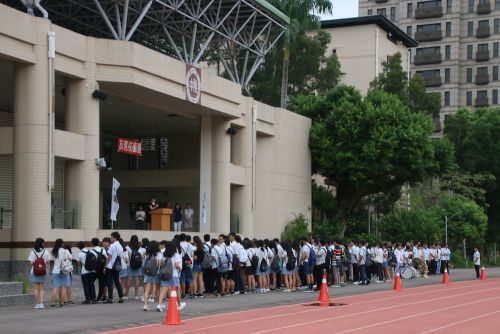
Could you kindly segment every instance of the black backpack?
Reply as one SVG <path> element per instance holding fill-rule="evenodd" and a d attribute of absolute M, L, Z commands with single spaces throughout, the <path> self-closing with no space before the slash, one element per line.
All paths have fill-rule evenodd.
<path fill-rule="evenodd" d="M 187 255 L 187 250 L 188 250 L 190 246 L 188 245 L 187 249 L 184 251 L 183 249 L 184 256 L 183 254 L 182 261 L 182 271 L 187 271 L 192 265 L 192 261 L 188 254 Z"/>
<path fill-rule="evenodd" d="M 274 255 L 273 259 L 271 263 L 271 269 L 275 272 L 277 272 L 281 270 L 281 262 L 279 257 L 273 250 Z"/>
<path fill-rule="evenodd" d="M 293 253 L 294 252 L 287 252 L 287 258 L 286 269 L 290 271 L 294 270 L 296 266 L 296 259 Z"/>
<path fill-rule="evenodd" d="M 138 250 L 132 250 L 130 261 L 130 267 L 132 270 L 136 270 L 141 268 L 142 266 L 142 257 Z"/>
<path fill-rule="evenodd" d="M 85 269 L 90 272 L 96 270 L 98 265 L 97 257 L 95 253 L 91 251 L 87 251 L 86 254 L 84 265 Z"/>
<path fill-rule="evenodd" d="M 333 259 L 333 254 L 334 254 L 333 250 L 324 248 L 326 249 L 325 265 L 326 269 L 330 269 L 332 267 Z"/>
<path fill-rule="evenodd" d="M 263 273 L 265 273 L 267 271 L 268 267 L 267 261 L 265 257 L 265 255 L 261 261 L 260 267 L 260 271 Z"/>
<path fill-rule="evenodd" d="M 237 270 L 240 269 L 240 263 L 239 256 L 235 253 L 233 253 L 232 262 L 232 266 L 233 270 Z"/>
<path fill-rule="evenodd" d="M 256 270 L 258 266 L 259 260 L 258 256 L 254 253 L 253 254 L 251 258 L 251 266 L 253 270 Z"/>
<path fill-rule="evenodd" d="M 97 265 L 96 270 L 99 270 L 97 271 L 102 272 L 104 269 L 106 262 L 106 258 L 103 253 L 103 249 L 100 249 L 102 250 L 98 253 L 96 253 L 97 255 Z"/>
<path fill-rule="evenodd" d="M 157 261 L 155 256 L 153 256 L 149 255 L 144 262 L 144 274 L 151 276 L 157 274 L 157 269 L 158 269 L 157 265 Z"/>

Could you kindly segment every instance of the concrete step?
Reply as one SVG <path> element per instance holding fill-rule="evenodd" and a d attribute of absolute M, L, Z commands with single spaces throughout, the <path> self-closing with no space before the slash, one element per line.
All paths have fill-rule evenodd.
<path fill-rule="evenodd" d="M 34 304 L 34 296 L 31 294 L 13 294 L 15 295 L 1 296 L 0 297 L 0 307 L 5 306 L 26 305 Z"/>
<path fill-rule="evenodd" d="M 0 282 L 0 297 L 4 296 L 17 295 L 22 294 L 23 292 L 23 283 L 21 282 Z"/>

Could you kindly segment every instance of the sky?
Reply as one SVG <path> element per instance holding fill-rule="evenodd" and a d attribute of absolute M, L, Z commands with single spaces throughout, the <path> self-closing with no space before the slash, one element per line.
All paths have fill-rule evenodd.
<path fill-rule="evenodd" d="M 333 15 L 325 16 L 327 15 L 322 15 L 321 18 L 322 20 L 333 19 L 353 17 L 358 17 L 358 0 L 331 0 L 333 4 Z"/>

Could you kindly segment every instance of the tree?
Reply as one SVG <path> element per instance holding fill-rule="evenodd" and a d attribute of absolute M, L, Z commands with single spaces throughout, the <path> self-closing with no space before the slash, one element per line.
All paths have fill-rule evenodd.
<path fill-rule="evenodd" d="M 290 99 L 299 94 L 310 94 L 316 92 L 322 92 L 337 85 L 340 78 L 340 65 L 335 54 L 328 56 L 325 55 L 330 39 L 330 35 L 323 31 L 319 31 L 309 34 L 303 33 L 296 37 L 296 40 L 289 58 L 289 66 L 288 83 Z M 277 47 L 266 56 L 266 61 L 253 78 L 251 85 L 251 92 L 253 97 L 262 102 L 275 106 L 280 106 L 280 102 L 283 55 L 283 48 Z"/>
<path fill-rule="evenodd" d="M 320 20 L 318 15 L 332 13 L 332 2 L 329 0 L 271 0 L 270 3 L 290 18 L 290 22 L 281 41 L 281 46 L 283 51 L 281 84 L 280 105 L 283 109 L 287 107 L 288 74 L 288 69 L 290 58 L 290 54 L 296 42 L 298 37 L 305 33 L 313 31 L 318 29 Z"/>
<path fill-rule="evenodd" d="M 487 239 L 491 241 L 496 241 L 500 240 L 500 108 L 486 108 L 479 109 L 474 112 L 464 109 L 459 110 L 456 114 L 449 117 L 445 122 L 445 126 L 444 133 L 455 146 L 456 156 L 457 162 L 462 170 L 473 175 L 481 175 L 490 178 L 486 188 L 486 200 L 488 207 L 487 211 L 488 217 L 488 228 Z"/>
<path fill-rule="evenodd" d="M 330 180 L 336 186 L 336 197 L 337 217 L 341 225 L 341 235 L 343 236 L 350 215 L 362 206 L 364 197 L 372 194 L 389 193 L 396 187 L 408 182 L 416 182 L 437 174 L 439 170 L 435 161 L 435 146 L 429 137 L 432 132 L 432 121 L 427 115 L 411 113 L 398 97 L 380 90 L 371 90 L 363 100 L 359 91 L 350 87 L 341 85 L 324 95 L 311 97 L 301 97 L 294 100 L 293 109 L 306 116 L 313 115 L 313 123 L 310 133 L 310 143 L 314 171 Z"/>
<path fill-rule="evenodd" d="M 439 93 L 427 93 L 424 79 L 419 75 L 414 75 L 409 81 L 407 72 L 403 70 L 401 54 L 399 52 L 390 57 L 382 63 L 383 70 L 379 75 L 370 85 L 372 89 L 381 89 L 397 96 L 409 107 L 410 111 L 415 113 L 420 112 L 435 117 L 440 111 L 441 98 Z"/>

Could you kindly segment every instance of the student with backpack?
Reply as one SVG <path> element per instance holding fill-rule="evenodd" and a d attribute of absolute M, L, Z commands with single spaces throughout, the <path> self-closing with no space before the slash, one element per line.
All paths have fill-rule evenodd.
<path fill-rule="evenodd" d="M 74 304 L 72 300 L 72 290 L 73 274 L 73 270 L 71 270 L 66 274 L 67 279 L 65 297 L 64 305 Z M 66 243 L 65 242 L 64 247 L 71 255 L 72 253 L 72 248 L 70 244 Z M 71 261 L 71 268 L 73 268 L 72 263 Z"/>
<path fill-rule="evenodd" d="M 193 268 L 194 248 L 190 243 L 191 239 L 183 233 L 179 235 L 180 246 L 182 250 L 182 270 L 180 278 L 181 294 L 183 298 L 188 294 L 194 296 Z"/>
<path fill-rule="evenodd" d="M 263 293 L 267 292 L 267 282 L 265 276 L 267 272 L 268 267 L 267 260 L 267 252 L 264 246 L 264 240 L 258 240 L 256 244 L 257 248 L 256 254 L 258 261 L 255 276 L 256 274 L 259 288 L 259 292 Z"/>
<path fill-rule="evenodd" d="M 284 287 L 283 292 L 292 292 L 292 278 L 291 278 L 293 271 L 295 268 L 295 259 L 290 243 L 285 241 L 281 244 L 282 248 L 278 255 L 280 258 L 282 265 L 281 272 L 283 279 Z"/>
<path fill-rule="evenodd" d="M 130 260 L 129 255 L 122 238 L 120 238 L 119 242 L 122 247 L 123 251 L 123 253 L 121 257 L 121 264 L 122 270 L 119 272 L 120 282 L 122 286 L 123 292 L 123 298 L 124 300 L 128 300 L 128 296 L 130 287 L 129 272 L 129 264 Z"/>
<path fill-rule="evenodd" d="M 233 268 L 233 259 L 235 258 L 235 254 L 233 250 L 230 246 L 230 241 L 228 237 L 225 237 L 224 242 L 225 249 L 226 255 L 229 265 L 228 269 L 226 273 L 226 294 L 233 295 L 235 294 L 235 271 Z"/>
<path fill-rule="evenodd" d="M 247 279 L 248 291 L 254 293 L 256 290 L 256 286 L 255 275 L 258 263 L 258 259 L 256 256 L 256 249 L 252 241 L 248 240 L 243 242 L 244 247 L 247 254 L 247 260 L 245 263 L 245 272 Z"/>
<path fill-rule="evenodd" d="M 294 240 L 292 244 L 292 248 L 293 254 L 295 258 L 295 269 L 293 269 L 292 278 L 292 292 L 296 291 L 302 284 L 302 282 L 299 274 L 300 262 L 300 243 L 298 240 Z"/>
<path fill-rule="evenodd" d="M 91 251 L 95 254 L 97 258 L 96 275 L 98 282 L 98 293 L 96 298 L 98 302 L 105 298 L 105 290 L 106 282 L 104 272 L 104 268 L 107 256 L 106 250 L 99 246 L 100 242 L 98 238 L 93 238 L 91 241 L 93 248 Z"/>
<path fill-rule="evenodd" d="M 123 257 L 123 247 L 119 244 L 120 234 L 116 231 L 111 233 L 111 244 L 107 252 L 107 256 L 106 263 L 104 268 L 104 272 L 106 277 L 108 294 L 108 298 L 106 303 L 110 304 L 113 303 L 113 289 L 115 285 L 119 296 L 118 303 L 123 303 L 123 292 L 119 277 L 119 273 L 120 273 L 122 269 L 121 264 L 121 257 Z"/>
<path fill-rule="evenodd" d="M 302 237 L 301 242 L 300 258 L 303 268 L 304 274 L 306 279 L 307 287 L 303 292 L 312 292 L 313 290 L 314 279 L 313 272 L 314 265 L 316 261 L 316 255 L 313 246 L 309 242 L 308 237 Z"/>
<path fill-rule="evenodd" d="M 159 313 L 163 311 L 163 306 L 161 303 L 166 296 L 170 297 L 171 289 L 173 287 L 178 287 L 180 283 L 179 279 L 182 268 L 182 258 L 178 252 L 174 242 L 167 242 L 162 256 L 159 272 L 160 284 L 160 291 L 158 303 L 156 309 Z M 187 303 L 181 302 L 178 298 L 178 309 L 179 311 L 183 310 Z"/>
<path fill-rule="evenodd" d="M 137 235 L 132 235 L 129 244 L 126 248 L 127 253 L 129 258 L 128 279 L 127 286 L 130 288 L 133 279 L 134 287 L 134 299 L 137 300 L 140 298 L 138 294 L 139 293 L 140 279 L 142 277 L 142 273 L 141 266 L 142 268 L 143 257 L 139 251 L 140 247 L 139 242 Z"/>
<path fill-rule="evenodd" d="M 163 256 L 160 252 L 159 243 L 153 240 L 148 243 L 145 254 L 142 270 L 144 274 L 144 296 L 143 300 L 144 302 L 143 311 L 150 311 L 148 304 L 149 299 L 150 295 L 154 295 L 153 288 L 157 281 L 158 277 L 158 270 L 162 260 Z"/>
<path fill-rule="evenodd" d="M 82 284 L 83 287 L 85 300 L 81 303 L 84 304 L 97 303 L 94 283 L 97 277 L 96 273 L 97 263 L 97 257 L 95 253 L 85 247 L 85 243 L 81 241 L 77 243 L 77 246 L 80 251 L 76 258 L 77 262 L 80 263 L 80 272 Z"/>
<path fill-rule="evenodd" d="M 205 253 L 205 248 L 201 240 L 197 235 L 193 239 L 195 245 L 193 269 L 193 284 L 194 282 L 193 289 L 194 297 L 199 298 L 203 297 L 204 287 L 204 277 L 203 279 L 204 274 L 202 264 L 205 259 L 206 254 Z M 211 266 L 211 261 L 209 261 L 207 265 Z"/>
<path fill-rule="evenodd" d="M 38 237 L 35 241 L 35 245 L 33 250 L 29 253 L 28 260 L 32 266 L 30 272 L 30 281 L 32 284 L 33 289 L 33 293 L 35 300 L 35 309 L 44 309 L 44 285 L 46 280 L 47 274 L 47 266 L 49 263 L 50 256 L 49 252 L 44 249 L 44 239 Z"/>
<path fill-rule="evenodd" d="M 316 291 L 319 291 L 322 283 L 322 279 L 324 271 L 326 268 L 325 263 L 326 265 L 326 259 L 328 254 L 328 250 L 326 247 L 326 241 L 324 240 L 318 240 L 318 248 L 316 254 L 316 264 L 314 268 L 315 277 L 316 285 Z"/>
<path fill-rule="evenodd" d="M 59 305 L 60 307 L 64 306 L 65 296 L 68 280 L 67 276 L 69 272 L 73 270 L 72 263 L 73 258 L 71 254 L 63 247 L 63 240 L 59 238 L 54 242 L 54 246 L 50 254 L 50 260 L 53 264 L 52 271 L 51 283 L 52 289 L 51 304 L 51 308 L 55 308 L 55 305 L 57 294 L 59 294 Z"/>

